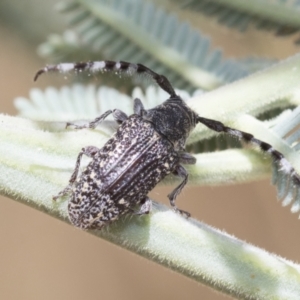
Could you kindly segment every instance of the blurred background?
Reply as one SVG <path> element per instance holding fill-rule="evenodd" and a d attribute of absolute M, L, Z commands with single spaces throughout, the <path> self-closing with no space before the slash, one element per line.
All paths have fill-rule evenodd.
<path fill-rule="evenodd" d="M 33 209 L 4 197 L 0 198 L 0 299 L 101 299 L 113 300 L 118 299 L 194 299 L 221 300 L 227 297 L 182 276 L 59 221 Z M 300 222 L 297 215 L 291 214 L 289 208 L 283 208 L 276 200 L 276 192 L 269 179 L 259 182 L 222 187 L 198 187 L 188 186 L 179 198 L 180 207 L 192 213 L 194 218 L 223 230 L 241 239 L 296 262 L 300 262 L 300 244 L 298 240 L 300 229 Z M 0 34 L 1 38 L 0 57 L 0 109 L 2 113 L 13 115 L 17 113 L 13 104 L 14 98 L 28 95 L 30 89 L 37 86 L 41 88 L 58 83 L 55 78 L 44 78 L 42 82 L 34 83 L 32 79 L 35 72 L 47 62 L 39 57 L 36 50 L 38 45 L 43 42 L 50 33 L 59 32 L 66 26 L 62 17 L 52 7 L 58 1 L 35 1 L 31 0 L 17 1 L 0 0 Z M 250 54 L 280 59 L 290 56 L 299 51 L 299 47 L 295 46 L 291 37 L 277 37 L 271 33 L 262 32 L 250 27 L 246 33 L 231 30 L 202 15 L 197 21 L 203 33 L 211 36 L 211 41 L 214 46 L 223 47 L 225 57 L 244 57 Z M 167 196 L 171 188 L 160 187 L 151 192 L 151 197 L 168 205 Z"/>

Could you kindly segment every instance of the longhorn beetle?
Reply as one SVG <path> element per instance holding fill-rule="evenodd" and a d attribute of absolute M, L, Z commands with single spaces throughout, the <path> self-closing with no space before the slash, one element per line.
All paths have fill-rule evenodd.
<path fill-rule="evenodd" d="M 188 174 L 186 170 L 181 164 L 195 164 L 196 160 L 193 156 L 185 152 L 185 146 L 187 138 L 198 122 L 215 131 L 226 133 L 242 140 L 259 146 L 261 150 L 270 154 L 283 172 L 291 176 L 296 184 L 300 186 L 300 177 L 284 156 L 269 144 L 257 139 L 251 134 L 231 128 L 218 121 L 202 117 L 188 107 L 181 97 L 177 94 L 167 78 L 156 73 L 142 64 L 136 64 L 120 61 L 99 61 L 95 62 L 75 63 L 62 63 L 57 65 L 47 66 L 36 73 L 34 81 L 43 73 L 54 71 L 63 73 L 71 71 L 79 72 L 86 71 L 92 73 L 107 71 L 132 76 L 136 74 L 146 75 L 169 94 L 169 98 L 160 105 L 148 110 L 145 109 L 140 99 L 134 99 L 134 114 L 128 116 L 123 112 L 117 109 L 109 110 L 91 122 L 81 126 L 70 123 L 66 124 L 76 129 L 89 128 L 96 128 L 110 113 L 120 126 L 116 132 L 101 149 L 93 146 L 84 147 L 80 152 L 77 158 L 75 169 L 66 188 L 53 198 L 54 200 L 71 192 L 71 197 L 68 206 L 70 220 L 74 225 L 83 229 L 100 228 L 117 219 L 125 213 L 133 213 L 139 215 L 148 214 L 151 210 L 151 201 L 147 195 L 165 176 L 171 173 L 182 178 L 182 182 L 168 195 L 172 207 L 175 211 L 187 217 L 191 216 L 188 212 L 178 209 L 175 203 L 176 198 L 188 181 Z M 78 177 L 81 159 L 83 155 L 89 156 L 92 160 Z"/>

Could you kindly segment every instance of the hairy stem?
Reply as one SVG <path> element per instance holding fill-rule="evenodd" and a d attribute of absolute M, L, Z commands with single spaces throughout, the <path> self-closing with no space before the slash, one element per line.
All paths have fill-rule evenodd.
<path fill-rule="evenodd" d="M 155 204 L 153 212 L 149 216 L 123 218 L 101 231 L 90 231 L 94 234 L 172 269 L 199 282 L 206 284 L 214 288 L 239 299 L 297 299 L 300 294 L 300 266 L 259 249 L 203 224 L 191 219 L 187 220 L 161 205 Z M 98 141 L 100 147 L 103 141 L 99 132 L 87 130 L 64 132 L 44 132 L 42 124 L 11 117 L 0 115 L 0 134 L 1 141 L 0 148 L 0 193 L 67 222 L 67 201 L 52 202 L 52 196 L 65 186 L 74 167 L 75 158 L 82 144 L 87 145 L 91 141 Z M 193 178 L 197 181 L 195 173 Z"/>

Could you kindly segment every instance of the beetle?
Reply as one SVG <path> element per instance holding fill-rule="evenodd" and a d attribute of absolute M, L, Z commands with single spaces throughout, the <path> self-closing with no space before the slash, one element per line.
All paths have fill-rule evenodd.
<path fill-rule="evenodd" d="M 128 116 L 119 109 L 109 110 L 91 122 L 80 126 L 69 122 L 66 126 L 72 126 L 76 129 L 89 128 L 95 128 L 111 113 L 119 126 L 116 132 L 101 149 L 94 146 L 88 146 L 83 148 L 78 155 L 75 168 L 67 186 L 57 196 L 53 197 L 55 200 L 67 194 L 71 194 L 68 206 L 69 217 L 72 224 L 83 229 L 99 229 L 127 213 L 132 213 L 138 215 L 148 214 L 151 210 L 151 201 L 147 194 L 162 180 L 171 173 L 181 178 L 181 182 L 168 196 L 171 206 L 173 210 L 189 218 L 189 213 L 178 208 L 175 203 L 176 198 L 188 181 L 188 174 L 182 164 L 195 164 L 197 159 L 185 151 L 185 144 L 190 133 L 199 122 L 217 132 L 227 133 L 244 141 L 259 146 L 261 150 L 269 154 L 285 173 L 290 175 L 296 184 L 300 185 L 300 177 L 292 166 L 280 152 L 276 150 L 269 144 L 257 139 L 251 134 L 229 127 L 218 121 L 201 117 L 189 107 L 175 91 L 168 79 L 164 76 L 160 75 L 143 65 L 120 61 L 97 61 L 93 62 L 65 63 L 47 66 L 36 73 L 34 80 L 36 80 L 41 74 L 54 71 L 63 73 L 71 71 L 79 72 L 86 71 L 91 73 L 104 72 L 111 72 L 133 76 L 137 74 L 146 75 L 151 79 L 161 88 L 169 94 L 169 98 L 160 105 L 148 110 L 145 109 L 140 99 L 134 99 L 133 108 L 134 114 Z M 79 176 L 80 161 L 83 155 L 90 157 L 91 161 Z"/>

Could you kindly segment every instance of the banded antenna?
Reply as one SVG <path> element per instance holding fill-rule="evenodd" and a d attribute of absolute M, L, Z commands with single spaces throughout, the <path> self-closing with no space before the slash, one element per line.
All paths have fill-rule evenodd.
<path fill-rule="evenodd" d="M 168 79 L 164 76 L 158 74 L 145 66 L 141 64 L 137 64 L 121 61 L 117 62 L 108 60 L 106 61 L 97 61 L 70 63 L 62 63 L 55 65 L 49 65 L 38 71 L 34 77 L 35 82 L 41 74 L 51 72 L 67 73 L 72 71 L 80 73 L 84 71 L 93 73 L 102 72 L 115 72 L 116 74 L 120 74 L 130 76 L 134 76 L 138 74 L 144 75 L 152 80 L 161 88 L 169 94 L 171 98 L 179 98 L 171 84 Z"/>

